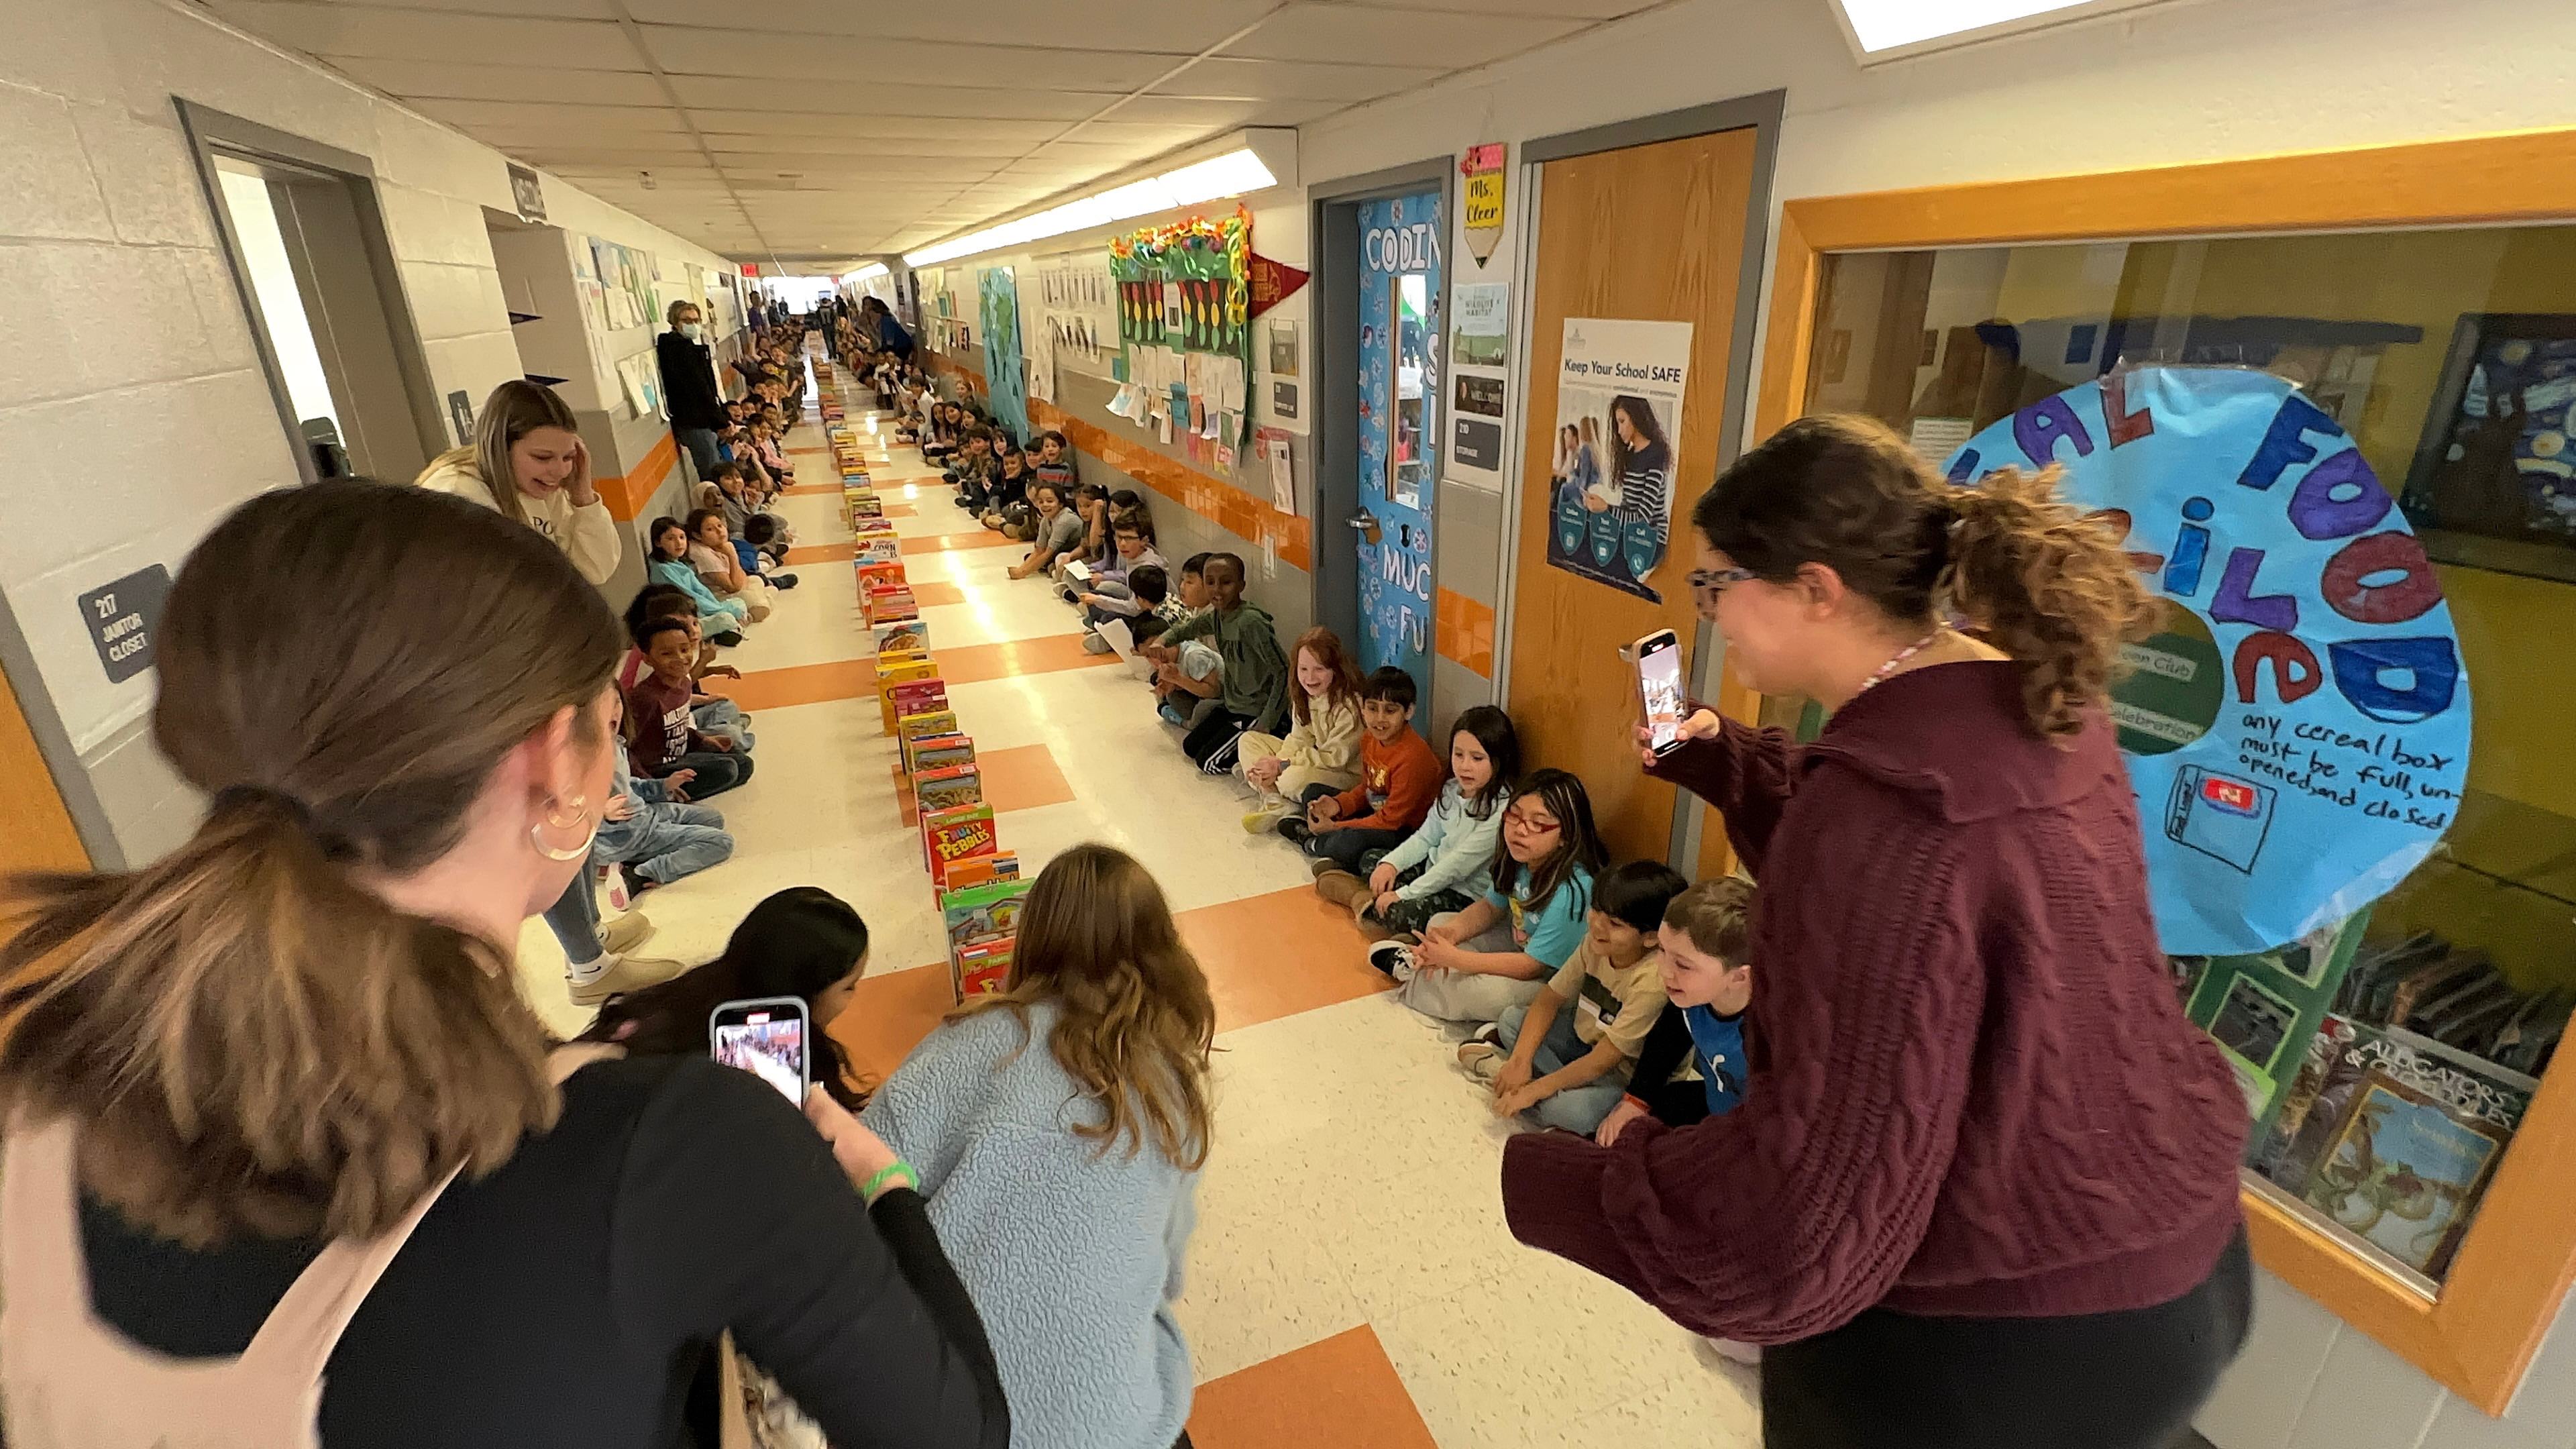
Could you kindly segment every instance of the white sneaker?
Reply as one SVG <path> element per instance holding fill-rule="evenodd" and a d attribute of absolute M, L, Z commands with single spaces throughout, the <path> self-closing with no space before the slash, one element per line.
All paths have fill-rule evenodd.
<path fill-rule="evenodd" d="M 1758 1367 L 1762 1361 L 1762 1348 L 1758 1345 L 1693 1335 L 1693 1351 L 1703 1364 L 1713 1368 L 1723 1365 Z"/>
<path fill-rule="evenodd" d="M 689 968 L 683 963 L 671 960 L 625 956 L 610 956 L 593 972 L 568 976 L 567 987 L 573 1003 L 578 1006 L 596 1007 L 618 993 L 640 990 L 675 978 Z"/>
<path fill-rule="evenodd" d="M 1412 949 L 1405 944 L 1395 941 L 1379 942 L 1368 949 L 1367 958 L 1369 965 L 1399 982 L 1408 982 L 1413 978 L 1416 968 Z"/>

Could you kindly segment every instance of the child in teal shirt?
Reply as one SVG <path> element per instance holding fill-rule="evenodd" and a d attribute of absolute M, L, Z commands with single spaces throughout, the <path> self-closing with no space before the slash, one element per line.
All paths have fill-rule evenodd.
<path fill-rule="evenodd" d="M 1606 851 L 1596 832 L 1588 797 L 1579 779 L 1562 770 L 1543 768 L 1519 783 L 1503 814 L 1500 838 L 1484 898 L 1458 913 L 1433 918 L 1417 946 L 1386 942 L 1370 949 L 1370 962 L 1399 981 L 1398 999 L 1422 1014 L 1446 1021 L 1491 1022 L 1515 1006 L 1524 1006 L 1585 940 L 1594 875 L 1606 865 Z"/>

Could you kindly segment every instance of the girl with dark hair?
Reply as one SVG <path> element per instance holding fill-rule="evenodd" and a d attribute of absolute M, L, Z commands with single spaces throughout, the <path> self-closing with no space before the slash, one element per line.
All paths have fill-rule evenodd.
<path fill-rule="evenodd" d="M 886 1081 L 864 1118 L 918 1165 L 933 1221 L 994 1330 L 993 1341 L 1024 1443 L 1062 1449 L 1155 1449 L 1181 1442 L 1194 1390 L 1188 1350 L 1173 1312 L 1194 1220 L 1194 1183 L 1210 1152 L 1214 1113 L 1209 1068 L 1216 1013 L 1208 986 L 1151 874 L 1123 852 L 1095 843 L 1077 845 L 1049 863 L 1025 898 L 1005 990 L 958 1006 Z"/>
<path fill-rule="evenodd" d="M 680 520 L 665 515 L 654 519 L 648 528 L 648 576 L 653 580 L 679 589 L 695 602 L 702 634 L 715 638 L 739 633 L 749 621 L 749 608 L 743 600 L 720 598 L 705 585 L 690 556 L 692 541 L 688 529 Z"/>
<path fill-rule="evenodd" d="M 1617 395 L 1608 407 L 1612 434 L 1606 487 L 1586 494 L 1586 507 L 1596 512 L 1608 509 L 1621 522 L 1621 540 L 1627 551 L 1631 576 L 1643 579 L 1662 561 L 1670 538 L 1672 450 L 1651 403 L 1634 395 Z M 1606 566 L 1609 561 L 1595 549 L 1595 561 Z"/>
<path fill-rule="evenodd" d="M 1650 771 L 1706 799 L 1763 889 L 1752 932 L 1751 1079 L 1739 1110 L 1684 1129 L 1636 1119 L 1606 1152 L 1574 1138 L 1517 1137 L 1503 1157 L 1504 1206 L 1517 1237 L 1620 1281 L 1697 1333 L 1762 1344 L 1765 1441 L 1773 1449 L 1900 1443 L 1931 1449 L 2144 1449 L 2174 1440 L 2242 1342 L 2251 1292 L 2236 1174 L 2247 1126 L 2243 1097 L 2216 1046 L 2182 1017 L 2154 931 L 2134 797 L 2104 707 L 2121 649 L 2156 617 L 2113 529 L 2056 500 L 2053 476 L 2000 471 L 1971 488 L 1948 485 L 1897 435 L 1872 420 L 1821 416 L 1794 423 L 1729 467 L 1696 506 L 1699 609 L 1726 637 L 1728 666 L 1757 691 L 1818 699 L 1833 715 L 1812 745 L 1699 710 Z"/>
<path fill-rule="evenodd" d="M 1415 946 L 1385 941 L 1370 949 L 1369 961 L 1399 981 L 1398 999 L 1418 1012 L 1441 1020 L 1486 1023 L 1527 1002 L 1581 944 L 1586 932 L 1594 877 L 1608 865 L 1607 850 L 1598 836 L 1587 793 L 1578 778 L 1560 769 L 1540 769 L 1517 784 L 1502 814 L 1498 848 L 1492 854 L 1480 898 L 1457 914 L 1431 918 Z"/>
<path fill-rule="evenodd" d="M 1515 728 L 1505 711 L 1487 704 L 1463 711 L 1452 725 L 1448 752 L 1449 778 L 1426 821 L 1373 866 L 1365 880 L 1339 871 L 1318 875 L 1316 889 L 1327 899 L 1352 906 L 1362 930 L 1379 939 L 1416 940 L 1434 918 L 1464 911 L 1475 902 L 1467 892 L 1496 856 L 1504 804 L 1519 774 L 1521 752 Z"/>
<path fill-rule="evenodd" d="M 631 1056 L 706 1055 L 710 1051 L 709 1020 L 717 1005 L 733 1000 L 791 996 L 807 1003 L 812 1029 L 809 1042 L 813 1080 L 851 1111 L 865 1106 L 866 1093 L 853 1079 L 845 1051 L 827 1029 L 843 1013 L 866 966 L 870 940 L 867 925 L 853 907 L 821 887 L 802 886 L 776 892 L 758 903 L 735 928 L 722 955 L 668 983 L 609 999 L 581 1040 L 620 1044 Z"/>
<path fill-rule="evenodd" d="M 555 1051 L 510 965 L 523 922 L 583 872 L 614 767 L 607 716 L 618 621 L 557 547 L 485 506 L 424 489 L 335 481 L 260 495 L 215 526 L 179 572 L 159 636 L 155 743 L 211 808 L 193 837 L 142 870 L 17 878 L 0 959 L 0 1413 L 9 1443 L 114 1449 L 178 1443 L 383 1449 L 526 1443 L 569 1449 L 679 1443 L 681 1392 L 708 1345 L 726 1333 L 791 1389 L 837 1445 L 1003 1449 L 1009 1421 L 982 1329 L 894 1155 L 823 1093 L 799 1111 L 760 1081 L 697 1056 L 618 1060 L 599 1047 Z M 276 610 L 278 597 L 329 600 L 330 608 Z"/>

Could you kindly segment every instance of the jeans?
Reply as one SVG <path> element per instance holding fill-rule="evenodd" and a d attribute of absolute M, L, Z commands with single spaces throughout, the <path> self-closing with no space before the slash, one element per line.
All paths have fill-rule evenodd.
<path fill-rule="evenodd" d="M 716 430 L 707 428 L 682 428 L 675 427 L 673 431 L 675 439 L 690 456 L 694 464 L 696 477 L 702 481 L 711 478 L 716 468 L 722 460 Z"/>
<path fill-rule="evenodd" d="M 670 763 L 664 776 L 682 769 L 694 771 L 696 775 L 684 787 L 692 802 L 702 800 L 735 788 L 746 782 L 753 773 L 753 762 L 750 756 L 735 752 L 702 751 L 684 754 Z"/>
<path fill-rule="evenodd" d="M 1292 816 L 1281 822 L 1280 834 L 1298 842 L 1308 857 L 1331 862 L 1336 868 L 1356 874 L 1362 874 L 1364 857 L 1373 852 L 1382 853 L 1401 843 L 1411 832 L 1373 829 L 1341 829 L 1317 835 L 1309 832 L 1302 819 Z M 1333 793 L 1326 786 L 1317 786 L 1312 789 Z"/>
<path fill-rule="evenodd" d="M 1589 1137 L 1625 1093 L 1625 1080 L 1613 1072 L 1581 1086 L 1557 1092 L 1530 1109 L 1529 1115 L 1544 1125 Z M 1545 1039 L 1538 1044 L 1532 1059 L 1532 1080 L 1544 1077 L 1567 1067 L 1592 1051 L 1575 1033 L 1576 1004 L 1568 1002 L 1558 1011 Z M 1514 1050 L 1529 1008 L 1526 1004 L 1506 1010 L 1497 1020 L 1497 1042 L 1507 1053 Z"/>
<path fill-rule="evenodd" d="M 647 803 L 639 813 L 623 821 L 604 822 L 594 848 L 594 860 L 633 864 L 640 876 L 657 884 L 667 884 L 725 861 L 734 851 L 734 840 L 724 829 L 723 816 L 712 808 L 692 803 Z"/>
<path fill-rule="evenodd" d="M 755 746 L 755 738 L 750 728 L 748 715 L 731 699 L 718 698 L 707 704 L 693 708 L 693 725 L 700 733 L 729 740 L 737 753 L 748 754 Z"/>
<path fill-rule="evenodd" d="M 543 911 L 544 918 L 556 937 L 569 964 L 579 966 L 597 960 L 603 953 L 600 916 L 591 872 L 587 861 L 555 903 Z"/>

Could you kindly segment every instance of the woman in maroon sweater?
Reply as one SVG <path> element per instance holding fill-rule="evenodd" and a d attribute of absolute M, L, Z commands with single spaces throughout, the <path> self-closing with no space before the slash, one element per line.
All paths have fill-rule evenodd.
<path fill-rule="evenodd" d="M 1688 1129 L 1633 1122 L 1610 1150 L 1561 1133 L 1518 1136 L 1503 1158 L 1504 1205 L 1516 1236 L 1614 1278 L 1698 1333 L 1763 1344 L 1766 1445 L 2104 1449 L 2166 1445 L 2187 1421 L 2243 1339 L 2250 1287 L 2236 1192 L 2246 1110 L 2222 1057 L 2182 1016 L 2151 921 L 2136 804 L 2102 707 L 2121 644 L 2155 615 L 2112 534 L 2054 501 L 2049 479 L 1999 473 L 1973 489 L 1948 486 L 1891 432 L 1869 420 L 1816 417 L 1793 424 L 1727 470 L 1693 511 L 1703 558 L 1691 581 L 1739 679 L 1766 693 L 1813 696 L 1835 714 L 1811 746 L 1699 710 L 1654 772 L 1711 802 L 1763 890 L 1754 928 L 1750 1082 L 1742 1109 Z"/>

